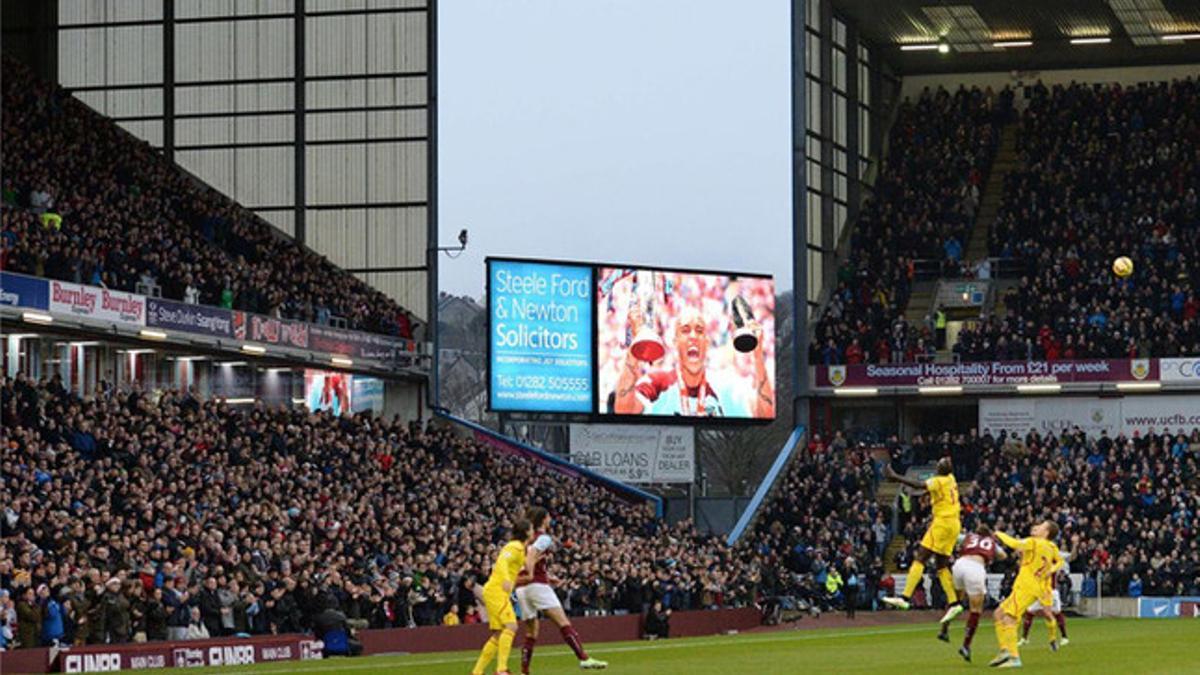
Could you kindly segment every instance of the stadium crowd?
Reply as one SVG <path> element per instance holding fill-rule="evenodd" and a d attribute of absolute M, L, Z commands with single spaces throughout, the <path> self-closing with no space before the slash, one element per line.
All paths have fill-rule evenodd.
<path fill-rule="evenodd" d="M 1200 595 L 1200 430 L 1140 434 L 1110 438 L 1107 433 L 1089 436 L 1077 429 L 1057 434 L 1031 432 L 1024 436 L 985 433 L 921 440 L 906 447 L 893 443 L 893 453 L 903 468 L 904 460 L 923 460 L 930 456 L 948 454 L 955 458 L 959 481 L 973 481 L 974 489 L 964 492 L 963 526 L 966 531 L 982 521 L 995 528 L 1023 534 L 1029 524 L 1049 515 L 1061 525 L 1060 548 L 1070 554 L 1069 569 L 1085 575 L 1084 594 L 1096 595 L 1095 576 L 1100 571 L 1103 595 Z M 911 559 L 912 548 L 919 540 L 925 523 L 915 503 L 911 514 L 901 513 L 902 532 L 911 547 L 900 554 L 902 565 Z M 997 570 L 1013 566 L 997 564 Z"/>
<path fill-rule="evenodd" d="M 759 566 L 748 551 L 730 551 L 718 537 L 699 535 L 687 521 L 668 528 L 641 504 L 631 504 L 586 479 L 556 473 L 540 462 L 510 455 L 447 430 L 363 417 L 342 417 L 262 407 L 240 410 L 184 392 L 99 391 L 85 400 L 68 393 L 57 380 L 35 383 L 20 376 L 0 382 L 3 458 L 0 462 L 0 593 L 0 621 L 22 645 L 58 642 L 124 642 L 132 639 L 297 631 L 309 627 L 317 613 L 334 608 L 361 627 L 397 627 L 438 624 L 451 612 L 462 622 L 479 621 L 473 588 L 485 575 L 513 517 L 531 503 L 544 505 L 555 515 L 554 535 L 568 544 L 554 556 L 553 572 L 563 580 L 564 605 L 571 614 L 645 611 L 654 601 L 674 610 L 754 604 L 760 580 Z"/>
<path fill-rule="evenodd" d="M 850 446 L 840 432 L 826 445 L 818 435 L 797 454 L 760 517 L 746 545 L 754 549 L 765 569 L 775 571 L 764 583 L 764 599 L 782 598 L 786 609 L 810 607 L 822 610 L 845 608 L 850 615 L 857 606 L 871 607 L 883 575 L 882 554 L 891 537 L 888 513 L 875 502 L 875 490 L 878 480 L 873 461 L 864 449 Z"/>
<path fill-rule="evenodd" d="M 852 231 L 849 258 L 838 268 L 837 283 L 814 334 L 809 362 L 819 364 L 911 362 L 935 349 L 934 335 L 923 326 L 909 325 L 903 317 L 913 282 L 916 259 L 939 261 L 947 275 L 965 265 L 963 256 L 984 183 L 998 144 L 1000 127 L 1012 114 L 1013 92 L 961 88 L 953 93 L 940 89 L 924 92 L 918 100 L 903 103 L 890 135 L 890 149 L 871 196 L 865 203 Z"/>
<path fill-rule="evenodd" d="M 1193 113 L 1200 105 L 1200 80 L 1190 79 L 1125 87 L 1080 84 L 1030 87 L 1017 133 L 1022 164 L 1007 176 L 1002 204 L 988 237 L 991 255 L 1020 260 L 1025 276 L 1005 297 L 1006 315 L 989 319 L 963 337 L 957 350 L 964 359 L 1045 358 L 1136 358 L 1200 354 L 1200 300 L 1196 296 L 1200 273 L 1191 262 L 1200 258 L 1200 165 L 1200 124 Z M 1113 259 L 1124 254 L 1134 259 L 1134 274 L 1126 280 L 1116 279 L 1110 270 Z"/>
<path fill-rule="evenodd" d="M 387 296 L 276 231 L 253 214 L 167 161 L 160 153 L 59 88 L 34 76 L 23 64 L 6 56 L 3 60 L 4 139 L 0 253 L 0 267 L 6 270 L 126 291 L 157 289 L 167 298 L 325 324 L 338 317 L 351 328 L 412 338 L 416 320 Z"/>

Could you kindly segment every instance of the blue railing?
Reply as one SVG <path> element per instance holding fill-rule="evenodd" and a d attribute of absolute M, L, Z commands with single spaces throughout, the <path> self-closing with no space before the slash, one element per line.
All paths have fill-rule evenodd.
<path fill-rule="evenodd" d="M 774 484 L 787 465 L 797 445 L 803 437 L 806 430 L 804 426 L 800 425 L 795 428 L 785 444 L 779 452 L 770 469 L 759 485 L 753 497 L 727 538 L 727 545 L 732 546 L 736 544 L 748 528 L 758 510 L 762 505 Z"/>
<path fill-rule="evenodd" d="M 443 409 L 434 409 L 435 414 L 452 422 L 484 435 L 496 441 L 516 447 L 522 451 L 533 455 L 540 460 L 560 468 L 569 473 L 576 474 L 600 484 L 614 491 L 635 499 L 653 502 L 657 518 L 662 518 L 664 514 L 664 505 L 661 497 L 627 484 L 612 479 L 538 448 L 499 433 L 489 428 L 459 417 Z"/>

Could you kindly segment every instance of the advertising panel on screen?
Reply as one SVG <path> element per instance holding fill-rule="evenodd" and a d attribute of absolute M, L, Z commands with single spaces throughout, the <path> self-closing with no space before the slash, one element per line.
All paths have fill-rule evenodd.
<path fill-rule="evenodd" d="M 594 411 L 593 362 L 593 272 L 591 266 L 514 260 L 490 259 L 488 263 L 489 348 L 490 360 L 490 406 L 493 410 L 589 414 Z"/>
<path fill-rule="evenodd" d="M 597 267 L 596 280 L 598 413 L 622 417 L 672 417 L 770 420 L 775 416 L 774 378 L 775 374 L 774 280 L 769 277 L 674 271 L 624 267 Z"/>

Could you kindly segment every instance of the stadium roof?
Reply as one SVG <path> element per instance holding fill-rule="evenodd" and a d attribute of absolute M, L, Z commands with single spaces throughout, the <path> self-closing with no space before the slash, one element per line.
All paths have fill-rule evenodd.
<path fill-rule="evenodd" d="M 858 26 L 861 35 L 875 44 L 902 74 L 1119 66 L 1140 66 L 1188 63 L 1200 64 L 1200 3 L 1195 0 L 980 0 L 953 2 L 930 0 L 832 0 L 835 11 Z M 937 51 L 939 41 L 947 44 L 948 51 Z"/>

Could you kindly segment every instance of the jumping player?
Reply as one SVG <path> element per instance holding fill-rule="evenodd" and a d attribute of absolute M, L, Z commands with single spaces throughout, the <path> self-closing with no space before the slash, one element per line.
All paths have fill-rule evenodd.
<path fill-rule="evenodd" d="M 1049 631 L 1052 649 L 1069 644 L 1066 627 L 1065 615 L 1062 611 L 1061 597 L 1058 588 L 1059 578 L 1069 572 L 1069 568 L 1065 566 L 1058 573 L 1052 576 L 1051 583 L 1052 605 L 1044 608 L 1040 601 L 1035 601 L 1026 612 L 1023 618 L 1022 636 L 1018 643 L 1019 647 L 1028 644 L 1028 635 L 1034 618 L 1039 614 L 1045 616 Z M 1057 628 L 1059 639 L 1055 641 L 1055 625 Z"/>
<path fill-rule="evenodd" d="M 526 559 L 526 547 L 533 541 L 531 524 L 525 520 L 519 520 L 512 525 L 510 541 L 503 547 L 494 564 L 489 578 L 483 588 L 483 597 L 488 616 L 490 635 L 472 671 L 472 675 L 483 675 L 485 669 L 493 658 L 497 659 L 496 675 L 508 675 L 507 663 L 517 628 L 517 621 L 511 598 L 517 578 L 524 568 L 530 575 L 532 570 Z"/>
<path fill-rule="evenodd" d="M 959 556 L 952 568 L 952 576 L 955 588 L 961 598 L 965 594 L 969 607 L 962 647 L 957 651 L 966 661 L 971 662 L 971 644 L 981 616 L 986 596 L 987 567 L 996 556 L 1003 560 L 1007 558 L 1007 554 L 996 542 L 989 527 L 980 524 L 975 532 L 967 534 L 959 546 Z M 962 610 L 960 604 L 957 611 L 953 607 L 949 608 L 941 620 L 941 631 L 938 636 L 940 640 L 949 642 L 949 625 Z"/>
<path fill-rule="evenodd" d="M 554 542 L 551 536 L 547 533 L 551 520 L 547 510 L 541 507 L 532 507 L 527 512 L 527 520 L 532 523 L 535 531 L 533 542 L 527 549 L 528 567 L 532 568 L 532 575 L 518 577 L 516 595 L 525 634 L 522 652 L 521 673 L 528 675 L 539 630 L 538 611 L 544 612 L 558 627 L 565 643 L 572 648 L 582 669 L 605 669 L 608 663 L 587 656 L 578 634 L 567 618 L 552 585 L 559 581 L 547 573 L 547 561 L 554 547 Z"/>
<path fill-rule="evenodd" d="M 1016 668 L 1021 667 L 1017 636 L 1017 621 L 1035 601 L 1041 601 L 1044 606 L 1052 604 L 1049 580 L 1064 563 L 1057 546 L 1051 541 L 1057 537 L 1059 528 L 1055 522 L 1047 520 L 1034 526 L 1028 538 L 1018 539 L 1002 532 L 995 532 L 996 540 L 1021 554 L 1019 571 L 1010 594 L 1000 605 L 994 613 L 997 638 L 1001 648 L 998 654 L 988 665 L 995 667 Z"/>
<path fill-rule="evenodd" d="M 921 541 L 913 563 L 909 570 L 902 596 L 884 598 L 885 603 L 901 609 L 910 609 L 912 596 L 922 579 L 927 561 L 933 559 L 937 577 L 943 589 L 954 616 L 962 611 L 961 605 L 957 605 L 957 596 L 949 567 L 951 555 L 961 530 L 959 493 L 949 457 L 943 457 L 936 464 L 936 475 L 923 482 L 899 476 L 888 464 L 886 472 L 887 477 L 913 489 L 927 491 L 931 498 L 932 520 Z"/>

